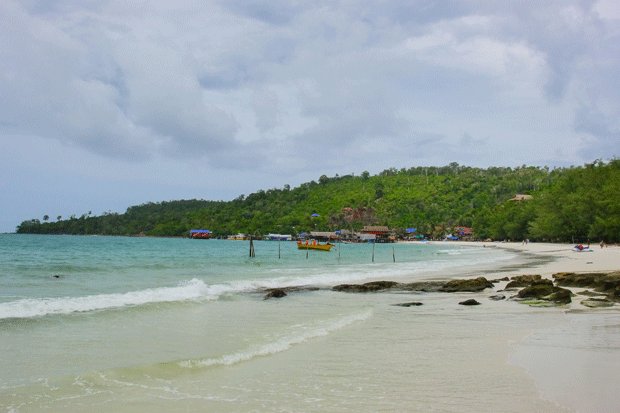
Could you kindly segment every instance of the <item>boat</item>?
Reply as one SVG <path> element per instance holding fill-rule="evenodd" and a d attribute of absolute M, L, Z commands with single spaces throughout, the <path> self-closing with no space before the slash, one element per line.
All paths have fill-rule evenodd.
<path fill-rule="evenodd" d="M 320 244 L 316 242 L 316 240 L 309 241 L 307 240 L 304 242 L 300 241 L 297 241 L 297 245 L 298 249 L 326 251 L 330 251 L 333 245 L 329 243 L 324 244 Z"/>

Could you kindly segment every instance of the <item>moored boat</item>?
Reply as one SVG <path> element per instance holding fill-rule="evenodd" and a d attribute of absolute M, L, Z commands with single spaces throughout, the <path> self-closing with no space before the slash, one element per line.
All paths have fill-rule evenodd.
<path fill-rule="evenodd" d="M 298 250 L 299 249 L 313 250 L 326 251 L 330 251 L 333 245 L 329 243 L 324 244 L 320 244 L 315 241 L 317 240 L 308 241 L 307 239 L 305 242 L 299 241 L 297 241 Z"/>

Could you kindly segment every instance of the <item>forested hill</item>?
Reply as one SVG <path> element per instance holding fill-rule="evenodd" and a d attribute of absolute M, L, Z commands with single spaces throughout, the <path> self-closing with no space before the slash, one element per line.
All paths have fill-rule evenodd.
<path fill-rule="evenodd" d="M 367 173 L 330 177 L 324 176 L 295 188 L 261 190 L 229 201 L 181 200 L 132 206 L 123 214 L 109 213 L 92 217 L 90 213 L 50 222 L 49 217 L 24 221 L 16 228 L 19 233 L 183 236 L 192 228 L 211 229 L 217 237 L 235 233 L 266 234 L 272 232 L 293 234 L 311 230 L 358 229 L 365 225 L 385 225 L 395 229 L 416 227 L 420 233 L 435 237 L 448 233 L 455 226 L 473 227 L 476 239 L 492 239 L 568 241 L 604 240 L 608 242 L 620 242 L 620 159 L 607 162 L 599 161 L 584 166 L 550 170 L 544 168 L 523 166 L 515 168 L 493 167 L 484 169 L 461 166 L 455 163 L 442 167 L 418 167 L 397 170 L 392 168 L 372 177 Z M 530 200 L 512 200 L 516 194 L 532 195 Z"/>

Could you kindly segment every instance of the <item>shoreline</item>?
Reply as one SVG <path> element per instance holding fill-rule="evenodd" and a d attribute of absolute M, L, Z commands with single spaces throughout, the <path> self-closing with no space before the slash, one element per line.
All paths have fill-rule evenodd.
<path fill-rule="evenodd" d="M 517 242 L 442 241 L 432 241 L 432 245 L 471 246 L 485 248 L 499 248 L 540 258 L 539 262 L 535 262 L 531 265 L 527 265 L 523 268 L 517 268 L 509 270 L 498 269 L 502 272 L 510 272 L 516 275 L 531 274 L 537 274 L 550 279 L 553 274 L 561 272 L 573 272 L 577 273 L 596 272 L 607 272 L 620 271 L 620 246 L 613 245 L 601 248 L 597 245 L 591 247 L 590 251 L 577 252 L 573 250 L 574 244 L 547 243 L 530 242 L 525 244 Z M 490 272 L 498 271 L 491 268 Z"/>
<path fill-rule="evenodd" d="M 520 368 L 533 380 L 541 398 L 550 401 L 559 408 L 577 412 L 599 411 L 604 412 L 616 411 L 620 398 L 615 389 L 616 373 L 606 370 L 608 364 L 620 361 L 618 350 L 617 317 L 620 313 L 620 306 L 617 302 L 610 308 L 588 308 L 580 303 L 588 297 L 578 294 L 589 287 L 564 287 L 575 295 L 571 303 L 557 307 L 540 309 L 542 318 L 538 322 L 534 321 L 528 334 L 512 344 L 507 364 Z M 597 244 L 592 246 L 590 251 L 578 252 L 573 249 L 574 244 L 543 243 L 477 242 L 440 242 L 435 243 L 503 249 L 518 253 L 524 260 L 521 266 L 518 262 L 503 268 L 491 269 L 486 273 L 510 276 L 539 274 L 543 279 L 553 280 L 553 274 L 564 272 L 585 273 L 609 273 L 620 271 L 620 246 L 613 245 L 602 248 Z M 495 285 L 494 291 L 503 289 L 508 282 L 504 282 Z M 489 295 L 488 291 L 475 294 L 481 297 Z M 547 319 L 555 319 L 551 325 Z"/>

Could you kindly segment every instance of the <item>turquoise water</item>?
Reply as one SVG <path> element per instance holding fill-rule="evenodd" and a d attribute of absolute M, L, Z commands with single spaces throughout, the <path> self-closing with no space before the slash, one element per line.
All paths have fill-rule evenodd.
<path fill-rule="evenodd" d="M 455 277 L 513 262 L 515 254 L 494 248 L 467 247 L 456 244 L 376 244 L 365 244 L 343 244 L 330 252 L 300 251 L 292 242 L 255 242 L 256 258 L 249 259 L 249 243 L 237 241 L 108 237 L 9 235 L 0 236 L 0 412 L 66 411 L 155 412 L 187 411 L 256 412 L 497 411 L 564 411 L 541 399 L 534 384 L 523 371 L 508 364 L 510 344 L 529 333 L 532 310 L 519 304 L 489 301 L 476 310 L 457 305 L 467 294 L 418 294 L 412 293 L 348 294 L 331 291 L 328 286 L 375 279 L 406 280 Z M 304 285 L 324 287 L 313 291 L 290 292 L 284 299 L 263 300 L 263 288 Z M 397 302 L 420 300 L 425 304 L 414 309 L 392 306 Z M 471 381 L 471 371 L 477 371 L 476 381 Z"/>
<path fill-rule="evenodd" d="M 511 256 L 503 251 L 483 251 L 479 248 L 451 247 L 422 244 L 376 244 L 353 244 L 339 244 L 330 252 L 297 250 L 295 242 L 255 241 L 256 258 L 249 258 L 249 242 L 220 240 L 198 240 L 171 238 L 151 238 L 23 235 L 0 235 L 0 280 L 4 286 L 0 294 L 0 318 L 43 316 L 47 314 L 78 312 L 167 301 L 180 301 L 194 299 L 217 299 L 223 295 L 254 291 L 262 288 L 305 285 L 330 286 L 341 283 L 384 277 L 391 279 L 410 278 L 418 275 L 453 271 L 461 267 L 506 260 Z"/>

